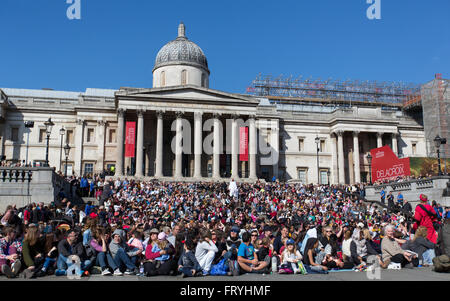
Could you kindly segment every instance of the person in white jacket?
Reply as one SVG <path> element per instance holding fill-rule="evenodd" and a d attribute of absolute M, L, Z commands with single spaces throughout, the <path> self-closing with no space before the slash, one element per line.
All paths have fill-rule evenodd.
<path fill-rule="evenodd" d="M 195 256 L 202 269 L 202 275 L 208 275 L 210 271 L 212 262 L 218 249 L 214 243 L 211 239 L 211 234 L 209 230 L 204 229 L 200 233 L 200 240 L 197 245 L 195 253 Z"/>

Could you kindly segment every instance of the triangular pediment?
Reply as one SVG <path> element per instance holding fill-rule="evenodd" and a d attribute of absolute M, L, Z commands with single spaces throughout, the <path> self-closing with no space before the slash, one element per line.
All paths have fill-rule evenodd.
<path fill-rule="evenodd" d="M 141 99 L 143 98 L 152 99 L 157 99 L 171 101 L 187 101 L 191 100 L 197 102 L 202 101 L 223 103 L 256 105 L 260 102 L 251 96 L 229 93 L 217 90 L 200 87 L 196 86 L 186 85 L 184 86 L 179 86 L 160 88 L 143 89 L 127 88 L 122 88 L 116 93 L 116 97 L 121 98 L 121 97 Z"/>

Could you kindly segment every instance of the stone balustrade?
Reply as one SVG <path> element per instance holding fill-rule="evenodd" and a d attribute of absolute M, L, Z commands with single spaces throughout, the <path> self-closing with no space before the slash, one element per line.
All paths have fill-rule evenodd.
<path fill-rule="evenodd" d="M 373 201 L 380 201 L 380 193 L 383 188 L 386 193 L 392 192 L 395 198 L 397 197 L 397 193 L 401 192 L 405 199 L 411 203 L 414 208 L 418 203 L 420 193 L 421 194 L 425 194 L 431 202 L 434 200 L 444 206 L 450 206 L 450 197 L 446 196 L 445 191 L 450 180 L 450 176 L 439 176 L 430 178 L 414 180 L 402 182 L 394 182 L 380 185 L 368 186 L 366 188 L 366 199 Z"/>

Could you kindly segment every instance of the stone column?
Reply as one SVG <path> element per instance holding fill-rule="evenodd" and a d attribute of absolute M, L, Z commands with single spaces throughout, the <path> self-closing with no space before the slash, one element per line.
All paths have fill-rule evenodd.
<path fill-rule="evenodd" d="M 271 142 L 270 142 L 273 153 L 272 152 L 273 159 L 272 161 L 273 165 L 272 164 L 273 175 L 277 178 L 275 179 L 279 179 L 279 149 L 279 120 L 277 119 L 272 119 L 271 122 Z"/>
<path fill-rule="evenodd" d="M 384 146 L 382 144 L 382 137 L 384 133 L 382 132 L 377 132 L 377 148 Z"/>
<path fill-rule="evenodd" d="M 213 115 L 214 123 L 213 135 L 214 140 L 213 145 L 213 178 L 220 178 L 220 152 L 221 148 L 220 141 L 221 141 L 220 136 L 220 125 L 219 114 L 215 114 Z"/>
<path fill-rule="evenodd" d="M 137 125 L 137 131 L 136 152 L 136 171 L 135 176 L 138 177 L 143 177 L 144 173 L 143 172 L 143 160 L 144 152 L 143 154 L 144 144 L 144 111 L 139 109 L 138 111 L 137 109 L 137 118 L 138 116 Z"/>
<path fill-rule="evenodd" d="M 124 142 L 125 120 L 125 110 L 123 109 L 119 109 L 118 112 L 118 119 L 117 140 L 116 153 L 116 157 L 115 176 L 119 176 L 119 177 L 124 175 L 123 169 L 124 163 Z"/>
<path fill-rule="evenodd" d="M 239 144 L 239 130 L 237 122 L 239 115 L 233 113 L 232 117 L 233 119 L 231 131 L 232 131 L 231 136 L 231 157 L 232 165 L 231 163 L 232 176 L 235 180 L 239 178 L 239 166 L 238 162 Z"/>
<path fill-rule="evenodd" d="M 339 184 L 345 184 L 345 172 L 344 153 L 343 140 L 343 136 L 344 132 L 342 131 L 338 131 L 336 132 L 338 139 L 338 158 L 339 178 Z"/>
<path fill-rule="evenodd" d="M 353 134 L 353 151 L 354 171 L 354 175 L 355 173 L 354 179 L 355 183 L 360 183 L 360 162 L 359 145 L 359 141 L 358 136 L 360 132 L 358 131 L 354 131 Z"/>
<path fill-rule="evenodd" d="M 81 176 L 82 170 L 83 149 L 84 137 L 84 128 L 85 122 L 82 118 L 77 120 L 76 131 L 75 148 L 75 152 L 74 169 L 73 167 L 74 172 L 77 176 Z"/>
<path fill-rule="evenodd" d="M 332 166 L 331 170 L 332 178 L 329 180 L 332 181 L 332 184 L 337 184 L 339 183 L 338 176 L 338 166 L 337 159 L 338 161 L 337 154 L 337 144 L 336 146 L 337 141 L 336 136 L 332 133 L 330 136 L 331 140 L 332 160 Z"/>
<path fill-rule="evenodd" d="M 105 156 L 105 139 L 106 121 L 102 120 L 98 120 L 97 123 L 97 137 L 96 139 L 98 147 L 97 155 L 97 168 L 96 166 L 97 171 L 101 173 L 105 168 L 104 164 Z"/>
<path fill-rule="evenodd" d="M 257 141 L 257 134 L 255 118 L 254 116 L 250 116 L 249 121 L 249 178 L 252 179 L 257 179 L 256 170 L 256 163 Z"/>
<path fill-rule="evenodd" d="M 202 135 L 202 112 L 195 112 L 194 115 L 194 178 L 201 178 L 201 164 L 203 140 Z"/>
<path fill-rule="evenodd" d="M 158 111 L 156 112 L 157 116 L 157 128 L 156 143 L 156 147 L 155 162 L 156 160 L 155 169 L 155 177 L 163 177 L 163 113 L 162 111 Z"/>
<path fill-rule="evenodd" d="M 182 123 L 182 117 L 183 113 L 181 112 L 176 112 L 176 127 L 175 148 L 175 178 L 181 178 L 182 176 Z"/>
<path fill-rule="evenodd" d="M 394 153 L 398 156 L 398 146 L 397 137 L 398 133 L 392 133 L 392 149 Z"/>

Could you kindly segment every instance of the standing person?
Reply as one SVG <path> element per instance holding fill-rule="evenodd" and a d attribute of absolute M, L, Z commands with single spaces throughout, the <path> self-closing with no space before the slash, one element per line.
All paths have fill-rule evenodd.
<path fill-rule="evenodd" d="M 386 194 L 384 188 L 385 187 L 383 187 L 380 193 L 380 200 L 383 205 L 385 204 L 385 198 Z"/>
<path fill-rule="evenodd" d="M 392 191 L 390 191 L 387 197 L 386 196 L 388 203 L 388 208 L 391 210 L 393 210 L 395 206 L 394 201 L 394 196 L 392 195 Z"/>
<path fill-rule="evenodd" d="M 212 262 L 218 249 L 215 244 L 211 239 L 211 234 L 209 230 L 203 229 L 200 234 L 200 240 L 197 245 L 195 253 L 195 256 L 201 267 L 203 275 L 209 275 L 210 270 Z"/>
<path fill-rule="evenodd" d="M 401 192 L 398 192 L 397 198 L 397 202 L 399 206 L 402 206 L 403 202 L 404 202 L 404 198 Z"/>
<path fill-rule="evenodd" d="M 427 239 L 431 241 L 432 243 L 437 244 L 437 235 L 436 231 L 434 227 L 434 223 L 437 222 L 437 216 L 433 213 L 434 211 L 432 207 L 428 203 L 428 199 L 426 195 L 422 194 L 419 197 L 421 203 L 415 207 L 415 211 L 414 218 L 416 221 L 413 226 L 414 230 L 417 230 L 419 226 L 425 226 L 428 231 Z"/>
<path fill-rule="evenodd" d="M 229 186 L 229 193 L 230 197 L 234 197 L 236 201 L 238 198 L 238 194 L 239 190 L 235 181 L 234 182 L 234 178 L 232 178 L 230 183 Z"/>
<path fill-rule="evenodd" d="M 5 236 L 6 237 L 0 238 L 0 266 L 2 274 L 6 275 L 8 278 L 12 278 L 16 277 L 20 270 L 21 264 L 19 257 L 19 255 L 22 251 L 22 244 L 16 238 L 16 230 L 11 227 L 7 227 L 4 232 Z"/>

